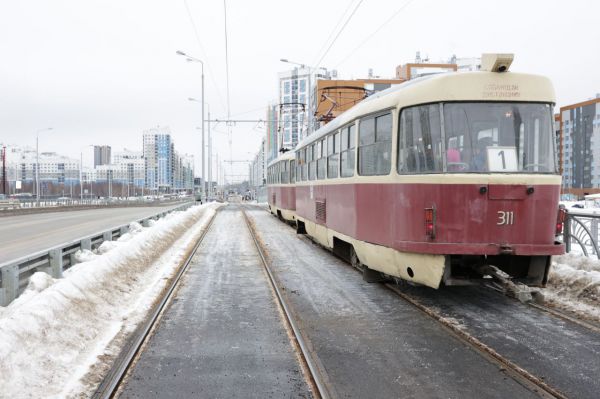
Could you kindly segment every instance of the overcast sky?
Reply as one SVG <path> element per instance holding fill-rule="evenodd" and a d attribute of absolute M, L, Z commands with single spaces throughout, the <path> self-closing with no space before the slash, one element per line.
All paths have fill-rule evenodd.
<path fill-rule="evenodd" d="M 188 97 L 201 98 L 200 66 L 174 54 L 180 49 L 205 61 L 206 100 L 210 105 L 213 118 L 225 118 L 227 100 L 225 58 L 224 11 L 223 0 L 47 0 L 3 0 L 0 4 L 0 142 L 34 146 L 36 129 L 54 127 L 53 131 L 40 136 L 40 148 L 78 157 L 82 146 L 89 144 L 107 144 L 118 150 L 125 148 L 141 150 L 143 130 L 159 125 L 171 127 L 177 151 L 199 153 L 200 104 L 187 101 Z M 414 0 L 405 6 L 407 0 L 363 0 L 350 21 L 321 63 L 324 67 L 337 69 L 341 78 L 365 78 L 370 67 L 381 77 L 393 77 L 397 65 L 413 61 L 417 50 L 432 60 L 448 59 L 452 54 L 462 57 L 478 56 L 484 52 L 515 52 L 512 70 L 547 75 L 554 81 L 559 106 L 585 100 L 600 92 L 600 31 L 597 26 L 600 10 L 600 2 L 591 0 L 549 1 Z M 227 0 L 229 52 L 230 108 L 232 117 L 265 118 L 266 105 L 277 97 L 277 73 L 289 68 L 278 60 L 284 58 L 312 65 L 318 62 L 330 33 L 346 9 L 352 10 L 361 0 L 316 1 L 258 0 Z M 233 159 L 251 159 L 265 130 L 252 124 L 241 124 L 233 128 Z M 230 158 L 225 126 L 218 126 L 214 134 L 216 150 L 224 160 Z M 401 7 L 397 16 L 362 46 L 356 48 Z M 197 30 L 197 41 L 186 4 Z"/>

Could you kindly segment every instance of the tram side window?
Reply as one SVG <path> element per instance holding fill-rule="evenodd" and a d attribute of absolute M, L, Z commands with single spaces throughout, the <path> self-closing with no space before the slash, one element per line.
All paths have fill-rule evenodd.
<path fill-rule="evenodd" d="M 439 104 L 432 104 L 407 108 L 402 111 L 400 117 L 397 170 L 400 174 L 429 173 L 441 172 L 443 168 L 442 157 L 442 149 L 440 119 Z"/>
<path fill-rule="evenodd" d="M 359 163 L 358 167 L 359 175 L 385 175 L 389 174 L 391 167 L 391 145 L 392 119 L 391 112 L 380 116 L 361 119 L 359 126 L 359 144 L 358 155 Z"/>
<path fill-rule="evenodd" d="M 293 184 L 296 180 L 296 175 L 295 160 L 291 160 L 290 163 L 290 180 L 289 182 Z"/>
<path fill-rule="evenodd" d="M 281 171 L 280 169 L 281 183 L 284 184 L 288 184 L 289 182 L 289 176 L 288 165 L 288 161 L 283 161 L 279 163 L 280 165 Z"/>
<path fill-rule="evenodd" d="M 309 156 L 309 168 L 308 172 L 309 172 L 308 176 L 309 180 L 315 180 L 316 178 L 316 144 L 312 144 L 314 145 L 311 145 L 307 148 Z"/>
<path fill-rule="evenodd" d="M 300 150 L 299 149 L 296 153 L 295 167 L 295 171 L 294 172 L 297 177 L 298 175 L 298 181 L 302 180 L 301 179 L 301 155 L 302 151 Z"/>
<path fill-rule="evenodd" d="M 326 178 L 327 164 L 327 143 L 326 139 L 324 139 L 319 141 L 317 145 L 319 157 L 317 163 L 317 179 L 321 180 Z"/>
<path fill-rule="evenodd" d="M 276 165 L 277 171 L 277 181 L 278 183 L 282 183 L 282 164 L 281 162 L 277 162 L 277 167 Z"/>
<path fill-rule="evenodd" d="M 355 153 L 354 148 L 355 148 L 356 130 L 356 126 L 353 124 L 349 126 L 342 129 L 341 134 L 341 151 L 340 155 L 341 173 L 341 177 L 352 177 L 354 174 L 355 157 Z"/>
<path fill-rule="evenodd" d="M 341 145 L 340 140 L 340 133 L 336 132 L 335 134 L 331 134 L 328 138 L 328 145 L 327 172 L 327 178 L 337 178 L 339 173 L 339 154 Z"/>
<path fill-rule="evenodd" d="M 302 181 L 306 181 L 308 173 L 307 174 L 308 167 L 307 148 L 305 148 L 300 151 L 301 152 L 301 156 L 300 160 L 301 164 L 301 173 L 299 177 L 300 177 Z"/>

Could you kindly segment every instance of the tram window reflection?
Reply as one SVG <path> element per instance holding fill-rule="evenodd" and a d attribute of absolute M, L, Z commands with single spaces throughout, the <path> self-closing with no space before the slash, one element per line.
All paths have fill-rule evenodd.
<path fill-rule="evenodd" d="M 413 107 L 402 110 L 400 118 L 400 126 L 398 150 L 398 163 L 397 168 L 399 173 L 409 174 L 418 173 L 436 173 L 442 171 L 442 154 L 440 117 L 439 108 L 439 104 L 426 105 Z"/>
<path fill-rule="evenodd" d="M 339 132 L 332 134 L 328 137 L 328 148 L 327 169 L 327 178 L 337 178 L 338 176 L 339 162 L 340 142 L 340 133 Z"/>
<path fill-rule="evenodd" d="M 391 112 L 374 117 L 370 117 L 361 119 L 359 126 L 358 170 L 360 175 L 372 176 L 373 175 L 385 175 L 389 174 L 391 165 L 391 151 L 392 121 Z"/>
<path fill-rule="evenodd" d="M 355 151 L 354 151 L 356 139 L 355 134 L 355 125 L 353 124 L 349 126 L 342 129 L 341 146 L 340 162 L 341 166 L 341 177 L 350 177 L 354 175 L 355 155 Z"/>
<path fill-rule="evenodd" d="M 295 160 L 291 160 L 290 163 L 290 183 L 295 183 L 296 179 L 296 175 Z"/>
<path fill-rule="evenodd" d="M 448 161 L 448 172 L 459 172 L 556 173 L 554 154 L 551 109 L 550 104 L 524 103 L 445 103 L 444 108 L 444 123 L 447 149 L 451 149 L 451 142 L 456 143 L 464 169 L 453 169 Z"/>

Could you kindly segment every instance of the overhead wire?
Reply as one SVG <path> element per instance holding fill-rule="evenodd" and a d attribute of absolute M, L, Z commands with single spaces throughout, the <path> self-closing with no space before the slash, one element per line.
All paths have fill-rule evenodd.
<path fill-rule="evenodd" d="M 351 0 L 348 4 L 347 8 L 345 10 L 341 15 L 333 29 L 331 31 L 326 39 L 316 54 L 316 55 L 311 65 L 315 65 L 317 60 L 319 56 L 323 51 L 346 16 L 351 8 L 352 4 L 354 4 L 355 0 Z"/>
<path fill-rule="evenodd" d="M 325 57 L 343 31 L 350 21 L 364 0 L 360 0 L 355 7 L 352 12 L 348 17 L 330 44 L 315 66 L 318 68 Z"/>
<path fill-rule="evenodd" d="M 225 45 L 225 56 L 226 76 L 226 80 L 227 102 L 227 111 L 228 119 L 230 116 L 230 90 L 229 67 L 228 44 L 228 39 L 227 16 L 227 11 L 226 0 L 223 0 L 224 10 L 224 23 Z"/>
<path fill-rule="evenodd" d="M 227 116 L 229 120 L 231 116 L 230 107 L 230 90 L 229 67 L 228 44 L 227 14 L 227 9 L 226 0 L 223 0 L 224 12 L 224 23 L 225 45 L 226 83 L 227 93 Z M 231 126 L 228 126 L 229 142 L 230 159 L 232 159 L 232 131 Z M 232 168 L 232 165 L 229 166 Z"/>
<path fill-rule="evenodd" d="M 377 28 L 364 40 L 357 46 L 344 58 L 334 66 L 335 69 L 344 63 L 359 49 L 374 36 L 395 18 L 402 11 L 411 3 L 415 0 L 409 0 L 404 4 L 385 21 Z"/>
<path fill-rule="evenodd" d="M 184 0 L 184 4 L 191 24 L 193 29 L 196 41 L 201 51 L 203 56 L 203 60 L 207 65 L 207 70 L 208 68 L 210 78 L 216 90 L 219 101 L 221 106 L 226 109 L 220 89 L 215 79 L 215 75 L 212 69 L 210 64 L 208 55 L 203 46 L 195 23 L 190 10 L 187 0 Z"/>

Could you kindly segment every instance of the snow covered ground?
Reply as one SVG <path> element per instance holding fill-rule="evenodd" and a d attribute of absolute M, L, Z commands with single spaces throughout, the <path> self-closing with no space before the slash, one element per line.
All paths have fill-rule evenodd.
<path fill-rule="evenodd" d="M 554 306 L 571 311 L 585 318 L 600 321 L 600 260 L 576 254 L 567 254 L 553 257 L 553 264 L 551 268 L 547 287 L 541 291 L 545 301 Z"/>
<path fill-rule="evenodd" d="M 103 243 L 95 253 L 88 251 L 76 254 L 82 262 L 66 271 L 63 279 L 55 279 L 41 271 L 33 275 L 25 292 L 6 308 L 0 308 L 0 398 L 41 398 L 88 397 L 99 382 L 129 334 L 142 321 L 156 299 L 166 286 L 219 206 L 224 204 L 212 203 L 193 207 L 183 212 L 174 212 L 144 228 L 134 222 L 130 231 L 117 241 Z"/>

